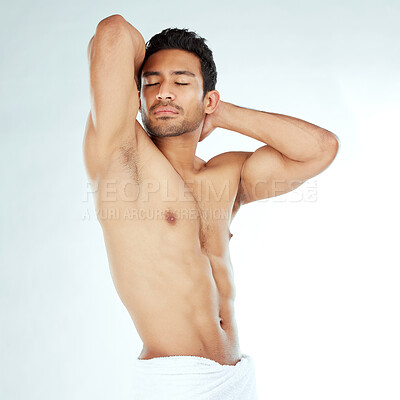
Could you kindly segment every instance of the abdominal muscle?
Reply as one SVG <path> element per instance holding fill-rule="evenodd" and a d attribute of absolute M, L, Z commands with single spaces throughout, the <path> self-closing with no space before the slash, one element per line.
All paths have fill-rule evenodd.
<path fill-rule="evenodd" d="M 233 306 L 234 295 L 233 280 L 229 274 L 229 265 L 219 257 L 213 258 L 194 246 L 188 248 L 188 237 L 182 236 L 182 240 L 175 240 L 175 246 L 171 247 L 170 243 L 157 240 L 158 246 L 145 246 L 139 241 L 132 240 L 132 232 L 128 236 L 123 229 L 117 229 L 122 235 L 118 238 L 115 230 L 108 231 L 107 227 L 103 225 L 104 236 L 110 263 L 111 273 L 117 292 L 128 311 L 143 342 L 143 348 L 138 359 L 147 359 L 177 355 L 186 355 L 204 357 L 225 365 L 235 365 L 241 358 Z M 135 250 L 135 243 L 141 244 Z M 145 233 L 147 229 L 143 229 L 141 236 Z"/>

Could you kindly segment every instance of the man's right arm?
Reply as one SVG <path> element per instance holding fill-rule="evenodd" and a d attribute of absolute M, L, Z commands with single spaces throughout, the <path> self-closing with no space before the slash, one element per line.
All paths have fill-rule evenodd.
<path fill-rule="evenodd" d="M 87 121 L 84 145 L 84 152 L 89 174 L 93 175 L 99 162 L 106 157 L 124 140 L 131 139 L 135 143 L 135 128 L 136 118 L 139 107 L 139 99 L 137 85 L 139 78 L 138 74 L 145 55 L 145 44 L 142 35 L 120 15 L 114 15 L 104 19 L 98 24 L 95 34 L 89 42 L 88 53 L 90 72 L 90 93 L 91 109 Z"/>

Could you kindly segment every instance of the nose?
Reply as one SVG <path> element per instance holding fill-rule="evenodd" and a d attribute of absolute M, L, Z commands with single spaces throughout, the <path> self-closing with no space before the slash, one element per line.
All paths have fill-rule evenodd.
<path fill-rule="evenodd" d="M 160 83 L 159 87 L 159 91 L 157 95 L 156 96 L 157 100 L 175 100 L 175 96 L 171 90 L 170 84 L 169 86 L 167 82 L 162 82 L 164 83 Z"/>

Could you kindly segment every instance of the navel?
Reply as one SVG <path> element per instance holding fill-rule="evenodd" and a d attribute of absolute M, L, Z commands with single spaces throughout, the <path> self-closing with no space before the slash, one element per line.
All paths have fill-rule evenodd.
<path fill-rule="evenodd" d="M 166 211 L 164 215 L 167 222 L 172 225 L 175 225 L 177 221 L 177 217 L 176 217 L 175 213 L 169 210 L 167 211 Z"/>

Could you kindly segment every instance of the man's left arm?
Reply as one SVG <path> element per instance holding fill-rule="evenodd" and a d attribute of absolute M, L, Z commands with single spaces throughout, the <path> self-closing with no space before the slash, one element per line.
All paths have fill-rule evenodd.
<path fill-rule="evenodd" d="M 249 153 L 242 166 L 241 173 L 241 187 L 243 193 L 242 204 L 283 194 L 296 188 L 309 179 L 320 173 L 330 165 L 336 156 L 339 146 L 339 139 L 331 132 L 308 122 L 289 116 L 243 108 L 230 103 L 220 101 L 214 113 L 207 116 L 206 121 L 209 128 L 212 123 L 212 128 L 219 127 L 237 132 L 260 141 L 266 144 L 258 149 L 253 153 Z M 203 132 L 200 140 L 204 139 L 213 129 L 208 132 Z"/>

